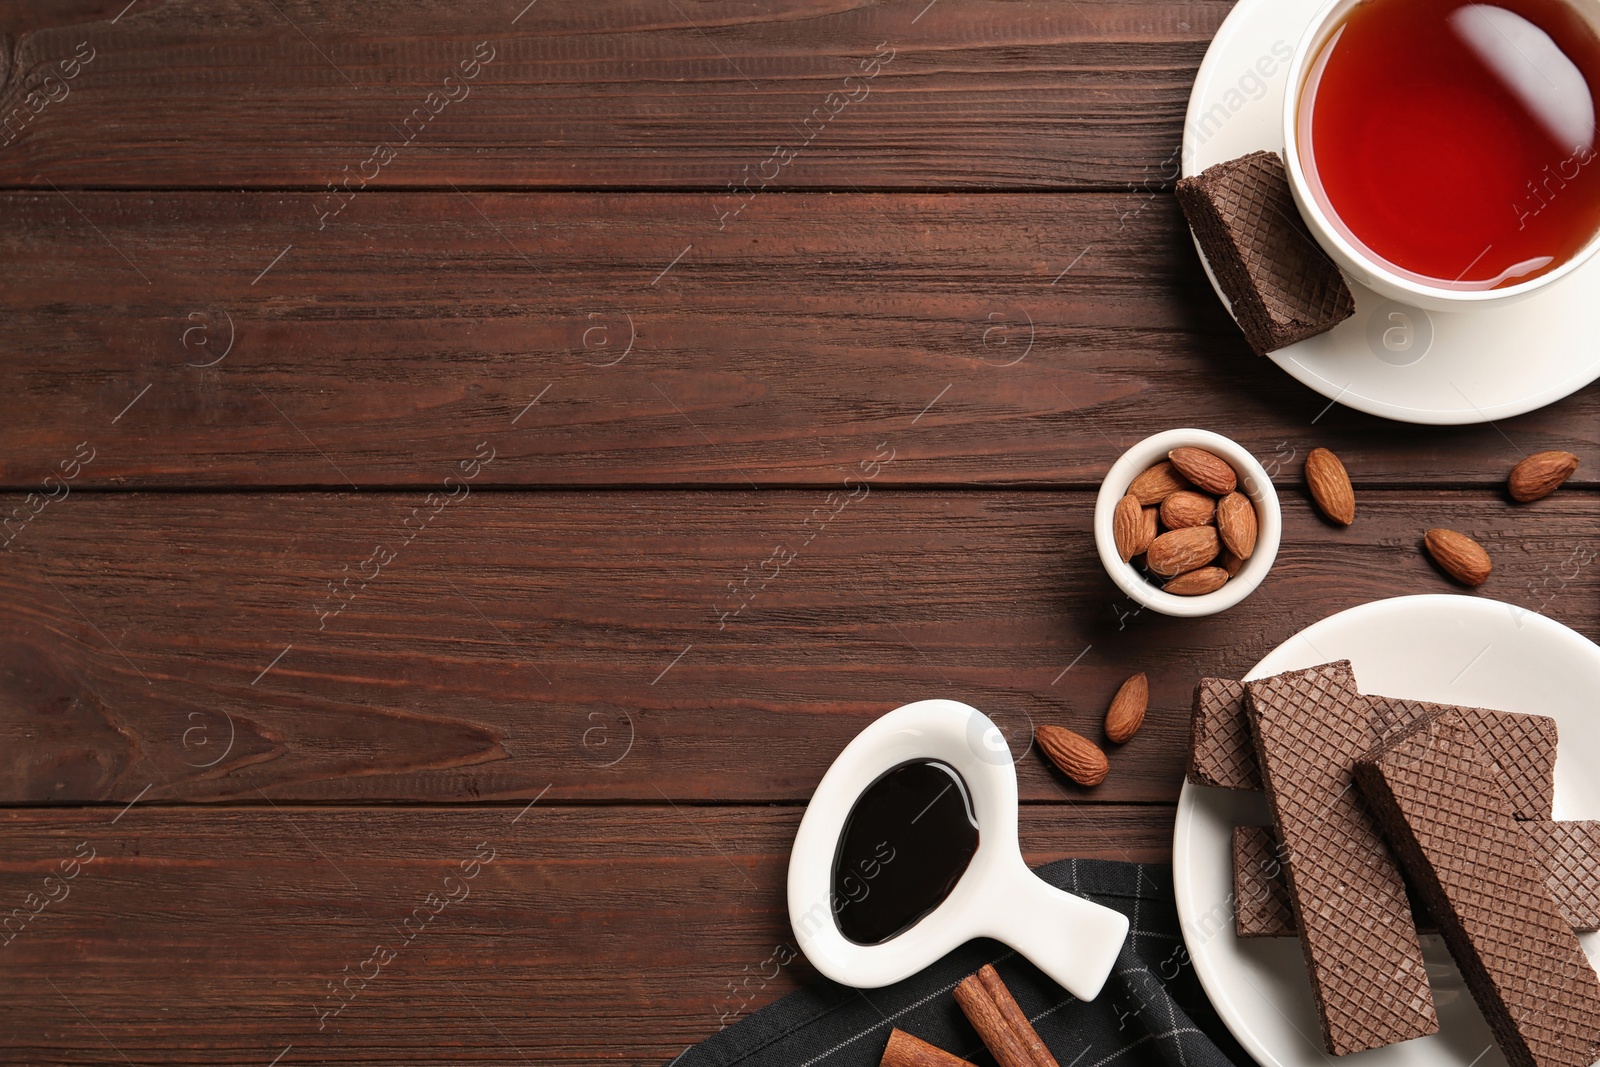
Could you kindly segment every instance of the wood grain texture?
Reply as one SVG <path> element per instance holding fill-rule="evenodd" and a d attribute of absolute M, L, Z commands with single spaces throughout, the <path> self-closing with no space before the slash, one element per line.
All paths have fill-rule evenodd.
<path fill-rule="evenodd" d="M 543 801 L 519 816 L 522 805 L 461 808 L 131 807 L 112 822 L 115 810 L 0 811 L 0 905 L 32 910 L 47 890 L 59 897 L 0 937 L 0 1062 L 18 1063 L 204 1063 L 261 1067 L 292 1045 L 280 1063 L 577 1064 L 665 1063 L 692 1043 L 815 976 L 794 951 L 782 886 L 799 809 L 680 806 L 572 808 Z M 1170 806 L 1104 806 L 1089 815 L 1055 805 L 1023 807 L 1019 828 L 1025 855 L 1035 865 L 1070 855 L 1165 861 L 1173 832 Z M 91 851 L 93 858 L 61 887 L 60 861 Z M 349 995 L 335 1000 L 327 986 L 353 976 Z M 394 955 L 380 968 L 373 950 L 381 944 Z M 319 1029 L 319 1015 L 345 1005 Z"/>
<path fill-rule="evenodd" d="M 775 179 L 785 187 L 1105 187 L 1144 182 L 1177 145 L 1190 85 L 1207 43 L 1232 5 L 1225 1 L 988 0 L 954 3 L 794 0 L 754 6 L 725 0 L 626 0 L 599 8 L 571 0 L 462 6 L 426 0 L 384 4 L 382 12 L 296 0 L 275 3 L 142 0 L 117 19 L 128 0 L 86 0 L 48 5 L 11 0 L 0 11 L 9 67 L 0 96 L 0 115 L 18 115 L 0 141 L 0 183 L 12 186 L 227 187 L 322 188 L 360 173 L 382 187 L 457 185 L 722 188 L 757 174 L 779 144 L 799 153 Z M 63 83 L 58 66 L 87 41 L 93 60 Z M 445 84 L 475 52 L 491 56 L 471 79 Z M 362 167 L 381 143 L 398 150 L 388 165 Z"/>
<path fill-rule="evenodd" d="M 1311 446 L 1333 447 L 1359 484 L 1500 484 L 1523 453 L 1561 447 L 1582 457 L 1574 484 L 1594 485 L 1600 472 L 1600 388 L 1495 427 L 1405 427 L 1338 408 L 1250 353 L 1208 287 L 1175 205 L 1168 195 L 762 195 L 719 232 L 716 197 L 694 195 L 380 193 L 357 199 L 322 230 L 309 194 L 75 193 L 0 197 L 0 253 L 12 266 L 0 302 L 0 482 L 31 489 L 87 440 L 97 451 L 79 486 L 430 486 L 481 440 L 492 439 L 501 457 L 483 478 L 502 485 L 832 485 L 888 439 L 898 451 L 884 483 L 1094 485 L 1125 446 L 1172 425 L 1205 425 L 1240 439 L 1292 485 Z"/>
<path fill-rule="evenodd" d="M 1021 753 L 1036 723 L 1065 724 L 1098 739 L 1107 702 L 1129 674 L 1149 672 L 1151 707 L 1139 736 L 1112 751 L 1110 777 L 1094 791 L 1071 785 L 1032 753 L 1018 763 L 1022 796 L 1034 800 L 1174 802 L 1182 779 L 1192 687 L 1202 674 L 1237 675 L 1305 625 L 1358 603 L 1398 594 L 1455 591 L 1419 550 L 1430 526 L 1457 527 L 1487 546 L 1497 569 L 1479 592 L 1549 614 L 1591 636 L 1600 632 L 1596 494 L 1568 489 L 1532 508 L 1512 508 L 1485 492 L 1366 492 L 1352 528 L 1330 527 L 1301 495 L 1284 495 L 1285 537 L 1276 568 L 1259 592 L 1228 613 L 1198 622 L 1141 614 L 1115 591 L 1093 552 L 1092 494 L 990 490 L 933 494 L 865 488 L 853 504 L 843 492 L 473 492 L 441 508 L 406 544 L 401 525 L 424 494 L 77 494 L 47 507 L 13 539 L 0 582 L 8 609 L 0 624 L 0 803 L 124 803 L 148 787 L 147 801 L 456 801 L 553 796 L 604 801 L 802 801 L 853 734 L 896 705 L 936 695 L 961 699 L 991 714 Z"/>
<path fill-rule="evenodd" d="M 0 0 L 0 656 L 0 1064 L 656 1064 L 815 976 L 794 953 L 782 896 L 788 850 L 805 801 L 835 753 L 879 714 L 914 698 L 954 696 L 992 714 L 1018 752 L 1045 721 L 1099 736 L 1106 703 L 1126 676 L 1149 673 L 1150 713 L 1097 790 L 1076 788 L 1030 751 L 1017 763 L 1027 857 L 1167 860 L 1196 677 L 1239 673 L 1305 624 L 1380 596 L 1453 590 L 1418 548 L 1424 529 L 1450 525 L 1485 543 L 1497 567 L 1482 591 L 1600 636 L 1600 388 L 1495 427 L 1401 427 L 1337 408 L 1251 355 L 1206 284 L 1169 189 L 1190 82 L 1231 0 L 809 0 L 322 4 L 306 0 Z M 1196 622 L 1137 613 L 1100 570 L 1090 537 L 1094 487 L 1124 447 L 1178 423 L 1225 431 L 1263 457 L 1283 491 L 1285 544 L 1267 585 L 1229 614 Z M 1349 530 L 1319 520 L 1300 487 L 1300 462 L 1318 444 L 1337 451 L 1356 480 L 1360 515 Z M 1521 455 L 1555 447 L 1581 455 L 1570 487 L 1528 508 L 1506 504 L 1502 480 Z"/>

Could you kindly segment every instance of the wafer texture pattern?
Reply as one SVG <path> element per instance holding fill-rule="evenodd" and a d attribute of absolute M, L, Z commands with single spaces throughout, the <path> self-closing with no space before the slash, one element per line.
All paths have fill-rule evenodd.
<path fill-rule="evenodd" d="M 1404 882 L 1351 782 L 1351 764 L 1380 739 L 1369 704 L 1358 692 L 1348 660 L 1246 683 L 1248 710 L 1261 773 L 1277 830 L 1285 848 L 1291 904 L 1307 964 L 1326 1048 L 1336 1056 L 1383 1046 L 1437 1032 L 1438 1022 Z"/>
<path fill-rule="evenodd" d="M 1265 354 L 1327 330 L 1355 313 L 1353 297 L 1338 269 L 1307 232 L 1290 190 L 1286 169 L 1278 154 L 1262 151 L 1213 166 L 1198 176 L 1179 181 L 1177 197 L 1249 343 L 1258 354 Z"/>
<path fill-rule="evenodd" d="M 1459 714 L 1447 713 L 1359 761 L 1357 778 L 1395 851 L 1428 902 L 1464 978 L 1508 1061 L 1517 1067 L 1588 1067 L 1600 1057 L 1600 981 L 1554 901 L 1475 735 Z"/>

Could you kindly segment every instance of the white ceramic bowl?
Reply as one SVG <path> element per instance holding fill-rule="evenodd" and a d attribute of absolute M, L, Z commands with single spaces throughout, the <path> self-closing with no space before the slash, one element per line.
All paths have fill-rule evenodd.
<path fill-rule="evenodd" d="M 1279 548 L 1282 527 L 1279 501 L 1268 474 L 1251 453 L 1230 439 L 1207 430 L 1186 428 L 1170 430 L 1149 437 L 1127 450 L 1110 469 L 1101 485 L 1094 516 L 1094 533 L 1099 556 L 1109 575 L 1121 591 L 1142 605 L 1163 614 L 1181 617 L 1199 617 L 1223 611 L 1239 603 L 1258 587 L 1271 568 Z M 1168 457 L 1168 452 L 1183 446 L 1201 447 L 1231 464 L 1239 478 L 1239 488 L 1255 505 L 1258 522 L 1258 536 L 1255 550 L 1236 575 L 1217 591 L 1195 597 L 1167 593 L 1147 580 L 1136 568 L 1120 559 L 1113 533 L 1113 513 L 1135 477 Z"/>
<path fill-rule="evenodd" d="M 1429 310 L 1450 312 L 1516 301 L 1574 272 L 1600 250 L 1600 231 L 1563 265 L 1528 281 L 1498 289 L 1462 290 L 1446 288 L 1400 273 L 1359 246 L 1335 216 L 1323 193 L 1308 178 L 1300 156 L 1301 98 L 1313 62 L 1353 8 L 1366 0 L 1329 0 L 1314 17 L 1294 51 L 1289 68 L 1283 108 L 1284 156 L 1293 196 L 1314 238 L 1342 270 L 1355 280 L 1390 299 Z M 1600 33 L 1600 3 L 1595 0 L 1566 0 L 1568 5 Z M 1471 174 L 1442 179 L 1471 181 Z"/>

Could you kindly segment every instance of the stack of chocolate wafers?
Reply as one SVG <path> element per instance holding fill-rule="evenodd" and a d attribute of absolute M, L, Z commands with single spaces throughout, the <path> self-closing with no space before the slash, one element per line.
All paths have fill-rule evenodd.
<path fill-rule="evenodd" d="M 1347 660 L 1245 683 L 1205 678 L 1196 689 L 1188 780 L 1202 786 L 1265 791 L 1274 824 L 1234 829 L 1235 929 L 1240 937 L 1298 936 L 1304 952 L 1327 1050 L 1337 1056 L 1433 1034 L 1439 1026 L 1418 939 L 1419 930 L 1441 934 L 1510 1064 L 1588 1067 L 1600 1058 L 1600 983 L 1575 934 L 1600 929 L 1600 823 L 1552 821 L 1556 726 L 1547 717 L 1362 694 Z"/>

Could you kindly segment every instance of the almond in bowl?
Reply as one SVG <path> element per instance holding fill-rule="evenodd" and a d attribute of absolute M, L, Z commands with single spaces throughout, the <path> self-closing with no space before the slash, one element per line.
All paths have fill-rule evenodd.
<path fill-rule="evenodd" d="M 1237 604 L 1258 586 L 1273 564 L 1281 535 L 1281 515 L 1276 494 L 1265 471 L 1249 452 L 1226 437 L 1202 429 L 1180 429 L 1158 434 L 1129 449 L 1107 473 L 1096 504 L 1095 538 L 1102 562 L 1118 587 L 1137 602 L 1165 614 L 1190 617 L 1212 614 Z"/>

